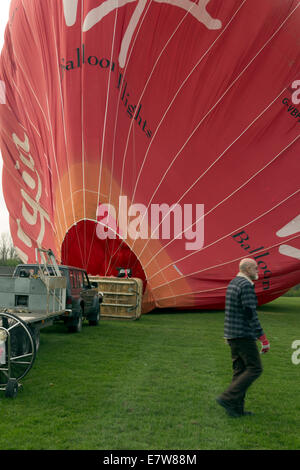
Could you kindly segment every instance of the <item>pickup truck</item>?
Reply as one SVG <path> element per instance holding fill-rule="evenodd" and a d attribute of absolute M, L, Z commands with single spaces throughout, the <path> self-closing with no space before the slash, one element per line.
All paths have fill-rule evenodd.
<path fill-rule="evenodd" d="M 86 318 L 91 326 L 96 326 L 100 318 L 100 305 L 102 301 L 102 294 L 91 284 L 86 271 L 80 268 L 62 265 L 34 264 L 21 264 L 16 267 L 12 277 L 0 276 L 0 311 L 11 313 L 17 316 L 23 321 L 29 325 L 37 346 L 39 346 L 40 329 L 53 323 L 57 320 L 62 320 L 70 332 L 81 332 L 83 319 Z"/>
<path fill-rule="evenodd" d="M 65 307 L 61 305 L 63 311 L 59 313 L 60 318 L 62 319 L 70 331 L 75 332 L 80 332 L 82 328 L 82 324 L 83 318 L 86 318 L 92 326 L 97 325 L 100 318 L 100 304 L 102 300 L 102 295 L 98 293 L 98 289 L 92 286 L 85 270 L 71 266 L 57 265 L 62 276 L 66 281 Z M 40 269 L 44 269 L 44 275 L 48 275 L 48 279 L 55 276 L 54 269 L 50 266 L 46 267 L 36 264 L 25 264 L 16 266 L 13 276 L 14 279 L 18 278 L 23 280 L 23 284 L 27 280 L 34 283 L 40 277 L 39 273 Z M 27 289 L 27 294 L 20 292 L 14 292 L 15 297 L 14 302 L 14 307 L 26 308 L 30 308 L 30 302 L 37 310 L 37 306 L 34 303 L 34 285 L 31 285 L 31 289 Z M 41 293 L 36 284 L 35 293 Z M 1 294 L 1 280 L 0 278 L 0 296 Z"/>
<path fill-rule="evenodd" d="M 8 396 L 15 396 L 18 386 L 18 381 L 26 374 L 33 364 L 36 352 L 39 347 L 40 329 L 50 325 L 58 320 L 62 320 L 70 332 L 81 332 L 84 317 L 93 326 L 98 324 L 100 317 L 100 306 L 103 296 L 90 281 L 86 271 L 76 267 L 58 265 L 51 250 L 40 250 L 41 254 L 46 253 L 48 259 L 36 264 L 21 264 L 16 267 L 13 276 L 0 276 L 0 390 L 5 390 Z"/>

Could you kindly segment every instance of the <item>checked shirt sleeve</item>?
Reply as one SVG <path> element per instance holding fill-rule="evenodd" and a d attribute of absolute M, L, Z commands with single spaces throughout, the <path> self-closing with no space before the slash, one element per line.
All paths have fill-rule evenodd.
<path fill-rule="evenodd" d="M 257 300 L 254 288 L 249 282 L 242 287 L 241 292 L 241 300 L 242 306 L 244 310 L 244 314 L 251 329 L 256 338 L 258 338 L 264 334 L 264 332 L 259 321 L 256 309 L 257 307 Z"/>

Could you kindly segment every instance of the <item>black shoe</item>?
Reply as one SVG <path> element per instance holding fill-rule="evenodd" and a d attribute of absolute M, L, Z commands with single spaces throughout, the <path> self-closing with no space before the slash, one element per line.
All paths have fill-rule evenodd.
<path fill-rule="evenodd" d="M 237 407 L 238 410 L 243 416 L 247 416 L 254 415 L 254 413 L 250 411 L 245 411 L 244 408 L 244 399 Z"/>
<path fill-rule="evenodd" d="M 237 418 L 243 416 L 243 414 L 237 409 L 232 405 L 218 397 L 217 396 L 216 400 L 219 405 L 225 408 L 226 411 L 229 416 Z"/>
<path fill-rule="evenodd" d="M 244 416 L 249 416 L 252 415 L 250 416 L 254 415 L 254 413 L 250 411 L 244 411 L 243 409 L 242 414 Z"/>

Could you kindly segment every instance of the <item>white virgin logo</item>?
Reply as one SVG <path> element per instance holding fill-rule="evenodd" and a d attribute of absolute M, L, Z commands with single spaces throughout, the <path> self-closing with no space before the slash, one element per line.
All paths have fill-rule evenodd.
<path fill-rule="evenodd" d="M 0 81 L 0 104 L 6 104 L 6 89 L 5 82 L 1 80 Z"/>
<path fill-rule="evenodd" d="M 210 30 L 216 30 L 222 28 L 222 22 L 217 19 L 213 19 L 207 11 L 206 7 L 210 0 L 198 0 L 198 4 L 188 0 L 152 0 L 157 3 L 164 3 L 184 9 L 202 23 Z M 136 2 L 136 0 L 106 0 L 100 5 L 92 9 L 85 17 L 82 28 L 83 32 L 87 32 L 107 15 L 117 8 L 119 8 L 129 3 Z M 124 67 L 126 62 L 128 50 L 134 33 L 139 21 L 146 6 L 147 0 L 138 0 L 137 5 L 133 13 L 123 38 L 119 58 L 120 67 Z M 63 2 L 64 13 L 66 24 L 70 27 L 74 25 L 77 19 L 78 0 L 62 0 Z"/>
<path fill-rule="evenodd" d="M 41 203 L 42 191 L 43 191 L 41 179 L 36 169 L 34 160 L 30 153 L 30 146 L 29 139 L 26 133 L 24 131 L 24 142 L 14 133 L 12 135 L 12 139 L 19 153 L 19 160 L 17 160 L 15 167 L 18 172 L 22 174 L 22 178 L 25 184 L 21 189 L 22 203 L 22 215 L 25 221 L 31 226 L 40 226 L 39 234 L 36 241 L 39 248 L 41 247 L 44 238 L 46 221 L 50 222 L 50 217 L 46 211 L 42 208 Z M 21 225 L 21 219 L 16 220 L 18 228 L 17 236 L 22 243 L 30 249 L 32 246 L 32 242 L 23 229 Z M 24 262 L 28 262 L 28 256 L 17 246 L 15 248 Z M 28 193 L 22 188 L 27 186 Z M 37 194 L 32 194 L 35 190 Z"/>
<path fill-rule="evenodd" d="M 285 237 L 293 235 L 300 232 L 300 215 L 298 215 L 278 231 L 277 230 L 276 235 L 279 237 Z M 284 244 L 279 246 L 279 252 L 283 255 L 295 258 L 296 259 L 300 260 L 300 249 L 294 247 L 286 244 Z"/>

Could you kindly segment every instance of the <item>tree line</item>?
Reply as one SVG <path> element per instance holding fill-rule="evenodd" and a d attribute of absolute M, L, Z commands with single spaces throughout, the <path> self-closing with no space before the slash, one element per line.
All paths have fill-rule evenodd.
<path fill-rule="evenodd" d="M 17 253 L 13 244 L 12 238 L 8 232 L 2 232 L 0 235 L 0 265 L 4 266 L 7 265 L 16 265 L 20 263 L 21 263 L 21 261 L 17 254 Z"/>

